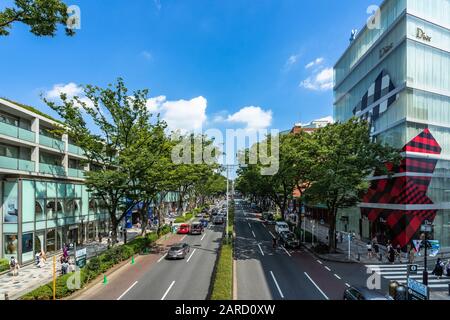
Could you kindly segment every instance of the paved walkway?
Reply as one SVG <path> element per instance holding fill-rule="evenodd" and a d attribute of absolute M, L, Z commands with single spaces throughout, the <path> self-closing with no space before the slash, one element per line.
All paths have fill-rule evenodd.
<path fill-rule="evenodd" d="M 16 299 L 40 286 L 41 286 L 51 281 L 53 277 L 53 257 L 48 257 L 44 267 L 40 268 L 34 264 L 27 265 L 20 269 L 19 274 L 13 277 L 11 272 L 0 275 L 0 300 L 5 300 L 5 293 L 7 293 L 10 300 Z M 99 254 L 107 249 L 107 238 L 104 238 L 100 244 L 98 241 L 89 243 L 84 246 L 76 249 L 87 248 L 87 257 L 88 259 Z M 127 241 L 131 240 L 140 234 L 140 229 L 128 229 Z M 57 259 L 56 264 L 57 275 L 60 275 L 61 266 L 59 260 L 61 253 L 56 254 Z M 119 243 L 123 243 L 122 239 Z"/>
<path fill-rule="evenodd" d="M 354 261 L 366 264 L 382 264 L 387 262 L 386 253 L 387 250 L 385 246 L 380 245 L 380 253 L 382 253 L 382 260 L 377 257 L 369 258 L 367 252 L 367 242 L 363 241 L 360 239 L 356 238 L 350 242 L 350 260 L 348 255 L 349 249 L 349 242 L 348 237 L 344 235 L 342 241 L 338 240 L 338 254 L 334 254 L 328 255 L 330 259 L 335 258 L 338 260 Z M 323 243 L 328 243 L 328 228 L 326 225 L 322 225 L 316 221 L 314 224 L 314 235 Z M 438 257 L 445 259 L 450 259 L 450 250 L 442 251 L 436 258 L 428 257 L 428 267 L 431 269 Z M 302 225 L 303 231 L 306 226 L 306 231 L 311 233 L 313 225 L 309 219 Z M 407 263 L 408 261 L 407 253 L 402 253 L 401 260 L 400 262 L 396 259 L 396 263 Z M 423 255 L 421 256 L 416 256 L 415 263 L 423 263 Z"/>

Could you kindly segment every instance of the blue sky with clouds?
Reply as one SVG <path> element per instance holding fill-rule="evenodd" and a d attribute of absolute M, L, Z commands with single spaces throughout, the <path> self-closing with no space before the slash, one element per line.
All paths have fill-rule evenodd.
<path fill-rule="evenodd" d="M 52 97 L 61 91 L 75 94 L 80 93 L 79 84 L 94 84 L 102 86 L 112 82 L 119 76 L 124 78 L 130 89 L 150 88 L 149 108 L 162 114 L 173 128 L 191 129 L 221 127 L 256 129 L 263 128 L 290 129 L 295 122 L 305 122 L 332 115 L 332 66 L 348 45 L 351 28 L 361 29 L 369 15 L 365 12 L 371 4 L 380 4 L 379 0 L 199 0 L 70 0 L 65 3 L 78 5 L 81 10 L 81 28 L 73 38 L 66 37 L 62 31 L 54 38 L 38 38 L 29 33 L 25 26 L 15 25 L 9 37 L 0 37 L 0 95 L 37 107 L 46 112 L 53 114 L 39 99 L 40 92 Z"/>

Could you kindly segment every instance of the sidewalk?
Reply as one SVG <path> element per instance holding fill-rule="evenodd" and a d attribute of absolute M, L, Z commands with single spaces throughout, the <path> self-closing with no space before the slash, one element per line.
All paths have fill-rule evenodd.
<path fill-rule="evenodd" d="M 26 265 L 20 268 L 19 275 L 13 277 L 11 272 L 0 275 L 0 300 L 5 300 L 5 293 L 7 293 L 10 300 L 14 300 L 42 285 L 52 281 L 53 275 L 53 257 L 48 257 L 44 267 L 40 268 L 34 264 Z M 76 249 L 87 248 L 87 259 L 91 258 L 103 252 L 107 249 L 107 238 L 104 238 L 100 244 L 98 241 L 89 243 Z M 140 234 L 140 230 L 135 228 L 133 229 L 128 229 L 127 242 L 130 241 Z M 60 275 L 61 266 L 59 260 L 62 252 L 56 253 L 56 268 L 57 276 Z M 120 244 L 124 243 L 122 239 L 119 243 Z"/>
<path fill-rule="evenodd" d="M 349 249 L 349 242 L 348 237 L 344 234 L 342 243 L 338 238 L 337 250 L 337 254 L 323 254 L 324 259 L 340 262 L 356 262 L 364 264 L 383 264 L 387 262 L 386 254 L 387 250 L 386 246 L 379 245 L 380 251 L 382 255 L 382 259 L 380 262 L 379 257 L 368 258 L 367 249 L 367 242 L 361 240 L 356 238 L 350 242 L 350 260 L 348 255 Z M 314 227 L 314 234 L 320 242 L 327 244 L 328 242 L 328 226 L 319 224 L 316 220 Z M 450 251 L 445 251 L 440 253 L 436 258 L 428 257 L 428 266 L 431 267 L 436 262 L 437 258 L 447 259 L 450 258 Z M 311 233 L 312 227 L 310 220 L 306 219 L 305 223 L 301 225 L 303 230 L 305 230 L 305 226 L 307 232 Z M 423 256 L 416 256 L 414 263 L 423 264 L 424 260 Z M 401 259 L 401 263 L 407 263 L 408 261 L 407 253 L 402 253 Z M 308 249 L 312 249 L 312 244 L 304 244 Z M 395 264 L 399 264 L 399 262 L 396 258 Z"/>

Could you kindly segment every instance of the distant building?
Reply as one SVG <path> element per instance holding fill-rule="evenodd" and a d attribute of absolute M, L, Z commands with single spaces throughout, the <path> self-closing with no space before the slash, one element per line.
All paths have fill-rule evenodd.
<path fill-rule="evenodd" d="M 286 134 L 289 133 L 296 134 L 302 132 L 302 131 L 310 133 L 315 131 L 318 129 L 326 126 L 333 123 L 333 121 L 332 117 L 325 117 L 327 118 L 318 119 L 311 122 L 307 124 L 298 123 L 294 125 L 294 127 L 289 131 L 287 131 L 281 132 Z"/>

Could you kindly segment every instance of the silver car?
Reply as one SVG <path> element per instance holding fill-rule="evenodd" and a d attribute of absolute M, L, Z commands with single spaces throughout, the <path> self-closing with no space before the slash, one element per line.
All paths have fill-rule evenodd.
<path fill-rule="evenodd" d="M 167 256 L 165 257 L 168 259 L 184 259 L 186 256 L 190 251 L 190 247 L 188 244 L 184 243 L 180 243 L 178 244 L 172 245 L 168 252 Z"/>

